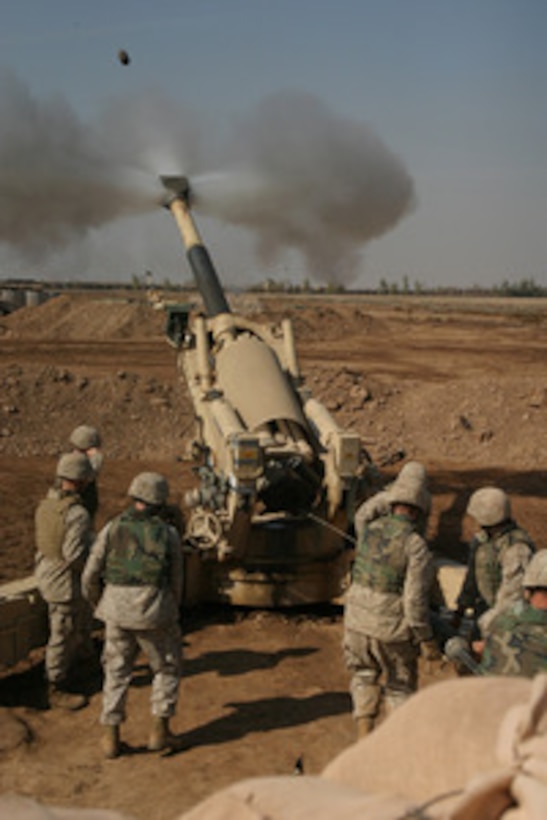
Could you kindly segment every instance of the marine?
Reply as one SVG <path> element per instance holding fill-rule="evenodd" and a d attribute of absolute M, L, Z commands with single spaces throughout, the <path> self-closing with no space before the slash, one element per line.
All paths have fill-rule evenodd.
<path fill-rule="evenodd" d="M 399 477 L 390 488 L 388 496 L 389 512 L 365 525 L 357 549 L 344 611 L 344 653 L 346 665 L 352 676 L 350 686 L 354 716 L 359 736 L 367 734 L 374 728 L 384 700 L 388 711 L 397 707 L 416 690 L 420 649 L 427 660 L 440 659 L 440 652 L 433 638 L 429 615 L 429 594 L 433 573 L 432 555 L 424 538 L 419 532 L 419 522 L 430 506 L 430 497 L 422 482 Z"/>
<path fill-rule="evenodd" d="M 146 655 L 153 674 L 151 699 L 152 723 L 148 744 L 149 750 L 158 751 L 173 743 L 169 722 L 177 707 L 181 669 L 181 637 L 179 614 L 183 583 L 181 542 L 177 530 L 162 519 L 161 513 L 170 493 L 168 483 L 162 475 L 154 472 L 143 472 L 134 477 L 127 491 L 131 502 L 127 509 L 104 526 L 94 543 L 82 577 L 83 595 L 96 607 L 94 615 L 105 623 L 105 640 L 102 657 L 104 672 L 103 699 L 100 721 L 103 726 L 102 748 L 106 758 L 116 758 L 121 752 L 120 726 L 126 720 L 126 700 L 134 663 L 140 649 Z"/>
<path fill-rule="evenodd" d="M 45 657 L 45 665 L 50 706 L 77 710 L 88 703 L 84 694 L 70 691 L 69 675 L 80 650 L 87 652 L 91 641 L 91 620 L 89 608 L 81 593 L 81 576 L 92 541 L 91 518 L 81 499 L 81 494 L 93 476 L 93 470 L 87 457 L 80 452 L 62 455 L 56 466 L 55 483 L 35 511 L 35 535 L 36 539 L 35 574 L 40 592 L 48 606 L 49 634 Z"/>
<path fill-rule="evenodd" d="M 496 487 L 483 487 L 472 494 L 465 512 L 478 524 L 478 529 L 469 546 L 468 568 L 457 600 L 456 623 L 467 610 L 472 613 L 482 636 L 487 633 L 494 618 L 511 603 L 516 603 L 521 599 L 523 577 L 527 566 L 535 551 L 535 546 L 529 534 L 512 519 L 510 501 L 505 492 Z"/>
<path fill-rule="evenodd" d="M 69 447 L 72 452 L 84 453 L 88 458 L 93 469 L 93 476 L 87 483 L 81 494 L 82 500 L 93 522 L 98 511 L 99 503 L 98 476 L 103 464 L 104 458 L 101 449 L 102 440 L 99 431 L 93 426 L 86 424 L 82 424 L 73 429 L 69 437 Z"/>
<path fill-rule="evenodd" d="M 523 580 L 524 598 L 497 615 L 491 624 L 485 641 L 473 643 L 474 652 L 482 653 L 480 668 L 482 674 L 533 677 L 540 672 L 547 672 L 547 549 L 536 552 L 526 569 Z"/>

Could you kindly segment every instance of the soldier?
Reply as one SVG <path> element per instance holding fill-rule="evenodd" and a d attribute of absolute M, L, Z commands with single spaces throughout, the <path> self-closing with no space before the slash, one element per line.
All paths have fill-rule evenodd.
<path fill-rule="evenodd" d="M 486 640 L 473 642 L 473 651 L 482 656 L 480 669 L 483 674 L 533 677 L 540 672 L 547 672 L 547 549 L 542 549 L 534 555 L 526 568 L 523 581 L 524 591 L 524 599 L 506 609 L 495 617 L 490 625 Z"/>
<path fill-rule="evenodd" d="M 172 744 L 173 738 L 169 729 L 169 719 L 176 711 L 181 666 L 181 634 L 179 624 L 179 609 L 182 592 L 182 552 L 180 538 L 175 528 L 164 522 L 160 516 L 169 494 L 168 484 L 163 476 L 152 472 L 144 472 L 137 475 L 130 484 L 128 494 L 132 501 L 130 507 L 103 528 L 94 543 L 83 574 L 82 584 L 84 595 L 96 608 L 95 615 L 106 623 L 103 655 L 104 679 L 101 722 L 104 727 L 102 747 L 107 758 L 117 757 L 120 752 L 120 724 L 125 720 L 127 691 L 130 682 L 133 664 L 140 648 L 146 654 L 153 672 L 151 707 L 154 720 L 148 746 L 150 750 L 160 750 Z"/>
<path fill-rule="evenodd" d="M 72 432 L 69 438 L 69 444 L 73 451 L 84 453 L 88 458 L 92 466 L 94 473 L 93 479 L 88 482 L 82 496 L 82 500 L 93 521 L 97 512 L 99 504 L 99 498 L 97 481 L 97 477 L 101 469 L 103 462 L 103 455 L 101 451 L 101 438 L 97 428 L 84 424 L 75 428 Z"/>
<path fill-rule="evenodd" d="M 355 515 L 354 524 L 357 542 L 359 542 L 361 538 L 365 524 L 369 523 L 380 516 L 389 514 L 390 510 L 390 500 L 389 491 L 391 484 L 387 487 L 369 498 L 360 505 Z M 401 469 L 398 475 L 398 479 L 407 480 L 422 486 L 427 490 L 427 476 L 425 468 L 420 462 L 414 461 L 408 461 Z M 425 529 L 430 509 L 428 507 L 420 521 L 422 533 Z"/>
<path fill-rule="evenodd" d="M 418 659 L 421 646 L 424 657 L 429 660 L 440 659 L 440 652 L 432 637 L 428 606 L 428 596 L 432 578 L 432 556 L 425 540 L 418 532 L 418 522 L 430 507 L 430 495 L 421 484 L 400 476 L 388 490 L 389 512 L 365 525 L 358 545 L 345 607 L 344 653 L 347 666 L 352 673 L 351 689 L 354 716 L 361 737 L 372 730 L 381 705 L 382 689 L 379 682 L 382 675 L 385 679 L 384 692 L 387 709 L 392 709 L 401 704 L 417 687 Z"/>
<path fill-rule="evenodd" d="M 56 467 L 56 484 L 38 506 L 35 515 L 35 530 L 37 551 L 35 561 L 35 574 L 41 594 L 48 606 L 50 632 L 45 657 L 46 675 L 49 685 L 49 706 L 74 710 L 86 705 L 87 699 L 84 695 L 69 692 L 67 681 L 70 668 L 80 647 L 85 647 L 91 641 L 89 608 L 81 594 L 81 574 L 89 553 L 92 537 L 90 516 L 82 503 L 80 494 L 93 474 L 88 458 L 80 452 L 62 455 Z"/>
<path fill-rule="evenodd" d="M 476 521 L 479 528 L 469 547 L 468 569 L 457 602 L 455 625 L 467 610 L 471 610 L 476 621 L 483 638 L 496 615 L 509 604 L 518 602 L 522 595 L 522 581 L 525 570 L 535 550 L 534 544 L 529 534 L 512 520 L 510 501 L 505 492 L 495 487 L 483 487 L 472 494 L 465 512 Z"/>

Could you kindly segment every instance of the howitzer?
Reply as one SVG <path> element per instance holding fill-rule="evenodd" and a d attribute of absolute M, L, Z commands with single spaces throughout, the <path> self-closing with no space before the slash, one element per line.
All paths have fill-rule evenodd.
<path fill-rule="evenodd" d="M 200 484 L 184 498 L 189 510 L 185 537 L 200 555 L 194 597 L 253 606 L 286 606 L 332 600 L 342 592 L 350 557 L 345 535 L 369 459 L 357 434 L 341 429 L 327 409 L 313 397 L 300 371 L 291 321 L 285 318 L 280 325 L 263 325 L 232 312 L 208 251 L 204 246 L 191 214 L 192 194 L 186 177 L 161 177 L 167 193 L 163 204 L 171 211 L 180 231 L 205 311 L 197 314 L 187 307 L 170 309 L 167 334 L 179 351 L 178 366 L 185 379 L 195 410 L 196 430 L 191 450 Z"/>

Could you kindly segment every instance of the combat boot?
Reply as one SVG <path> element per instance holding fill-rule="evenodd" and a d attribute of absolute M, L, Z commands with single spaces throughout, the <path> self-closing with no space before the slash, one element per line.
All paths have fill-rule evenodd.
<path fill-rule="evenodd" d="M 57 708 L 72 711 L 76 711 L 88 705 L 88 698 L 82 694 L 72 693 L 68 691 L 61 685 L 57 683 L 51 683 L 48 688 L 48 699 L 50 708 Z"/>
<path fill-rule="evenodd" d="M 118 725 L 107 725 L 103 727 L 103 732 L 101 740 L 101 747 L 106 759 L 114 759 L 118 757 L 120 753 L 120 731 Z"/>
<path fill-rule="evenodd" d="M 374 728 L 374 719 L 365 715 L 360 717 L 356 718 L 358 740 L 366 736 L 372 732 Z"/>
<path fill-rule="evenodd" d="M 169 726 L 169 717 L 154 717 L 152 728 L 149 738 L 148 745 L 148 750 L 153 751 L 160 751 L 166 748 L 173 748 L 175 744 L 175 737 L 171 732 Z"/>

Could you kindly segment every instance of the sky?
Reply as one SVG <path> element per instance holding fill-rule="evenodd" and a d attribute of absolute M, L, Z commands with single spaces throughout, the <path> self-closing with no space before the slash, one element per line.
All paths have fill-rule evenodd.
<path fill-rule="evenodd" d="M 0 5 L 0 277 L 125 281 L 151 270 L 157 282 L 189 280 L 189 272 L 177 228 L 162 202 L 159 174 L 187 174 L 196 197 L 195 218 L 225 285 L 239 287 L 273 278 L 316 283 L 336 281 L 352 287 L 374 288 L 382 280 L 423 286 L 484 287 L 530 279 L 547 286 L 547 48 L 547 4 L 542 0 L 156 0 L 152 3 L 141 0 L 20 0 Z M 117 58 L 121 48 L 131 57 L 126 67 Z"/>

